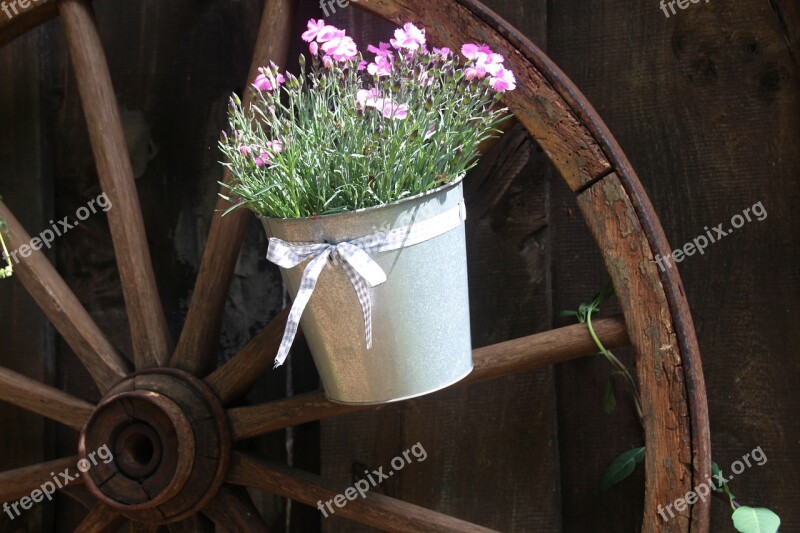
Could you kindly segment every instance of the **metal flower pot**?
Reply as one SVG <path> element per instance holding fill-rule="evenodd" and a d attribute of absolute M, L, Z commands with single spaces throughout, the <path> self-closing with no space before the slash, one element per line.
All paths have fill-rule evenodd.
<path fill-rule="evenodd" d="M 301 325 L 309 345 L 327 397 L 334 402 L 350 404 L 380 404 L 412 398 L 442 389 L 464 378 L 472 369 L 470 325 L 464 219 L 457 227 L 423 242 L 391 251 L 367 252 L 386 274 L 386 282 L 372 288 L 372 346 L 368 349 L 365 340 L 365 321 L 357 294 L 339 259 L 326 263 L 302 316 Z M 262 219 L 267 235 L 292 243 L 321 243 L 336 244 L 396 228 L 407 228 L 464 206 L 462 182 L 458 181 L 425 194 L 383 206 L 356 211 L 304 219 Z M 293 300 L 297 295 L 307 260 L 292 268 L 280 270 Z"/>

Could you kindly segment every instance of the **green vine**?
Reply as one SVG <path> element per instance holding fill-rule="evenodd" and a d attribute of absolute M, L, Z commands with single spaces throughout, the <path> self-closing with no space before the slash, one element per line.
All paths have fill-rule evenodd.
<path fill-rule="evenodd" d="M 590 303 L 581 303 L 577 310 L 562 311 L 559 316 L 566 317 L 574 317 L 581 323 L 586 325 L 588 330 L 600 352 L 614 369 L 610 375 L 603 398 L 604 411 L 609 415 L 615 411 L 617 403 L 615 387 L 615 380 L 618 376 L 623 378 L 632 397 L 642 431 L 644 431 L 644 423 L 641 402 L 636 382 L 624 364 L 605 347 L 597 335 L 592 324 L 592 315 L 600 311 L 600 306 L 614 294 L 613 285 L 609 284 L 596 295 Z M 732 519 L 734 527 L 741 533 L 775 533 L 779 530 L 780 517 L 768 508 L 753 508 L 741 505 L 737 502 L 717 464 L 712 462 L 711 479 L 715 480 L 712 485 L 714 495 L 727 500 L 732 510 Z M 636 465 L 643 461 L 646 451 L 646 446 L 640 446 L 622 453 L 608 466 L 601 479 L 601 490 L 605 491 L 626 478 L 635 470 Z M 660 505 L 659 513 L 664 512 Z M 666 514 L 662 514 L 662 518 L 666 519 Z"/>

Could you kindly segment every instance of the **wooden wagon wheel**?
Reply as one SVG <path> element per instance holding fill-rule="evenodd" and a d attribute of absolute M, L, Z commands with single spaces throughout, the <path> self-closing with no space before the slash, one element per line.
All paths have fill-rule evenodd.
<path fill-rule="evenodd" d="M 115 207 L 107 213 L 131 327 L 135 369 L 117 353 L 43 254 L 37 251 L 18 265 L 18 277 L 91 374 L 104 397 L 98 406 L 0 368 L 0 399 L 82 431 L 79 455 L 0 474 L 0 501 L 11 501 L 29 494 L 54 472 L 69 468 L 105 442 L 115 450 L 115 461 L 80 478 L 97 501 L 78 531 L 100 531 L 125 519 L 155 531 L 155 524 L 183 522 L 181 528 L 202 526 L 190 518 L 201 512 L 229 530 L 262 531 L 267 528 L 241 485 L 264 490 L 311 505 L 340 493 L 343 487 L 316 476 L 237 451 L 238 442 L 272 431 L 353 411 L 360 408 L 329 403 L 319 392 L 250 407 L 229 408 L 271 364 L 286 318 L 285 310 L 226 365 L 212 370 L 225 297 L 243 236 L 247 214 L 242 211 L 213 220 L 186 322 L 174 352 L 156 289 L 140 208 L 110 77 L 88 0 L 44 0 L 12 19 L 0 21 L 0 46 L 56 15 L 60 15 L 76 74 L 102 188 Z M 669 247 L 649 201 L 624 154 L 581 93 L 545 55 L 507 23 L 475 0 L 360 0 L 356 5 L 397 23 L 415 21 L 427 28 L 432 40 L 454 48 L 464 41 L 485 42 L 506 56 L 518 79 L 518 90 L 508 94 L 504 101 L 549 157 L 572 191 L 602 252 L 625 318 L 600 320 L 595 327 L 608 347 L 631 344 L 636 351 L 647 447 L 644 531 L 708 531 L 709 503 L 701 501 L 665 524 L 656 513 L 657 506 L 681 497 L 710 473 L 710 447 L 704 382 L 694 329 L 677 270 L 657 271 L 653 259 L 654 253 L 668 254 Z M 475 370 L 460 386 L 593 354 L 596 348 L 583 326 L 571 326 L 474 350 Z M 486 531 L 482 527 L 376 493 L 336 511 L 340 516 L 391 531 Z M 292 16 L 291 0 L 267 0 L 249 78 L 269 59 L 285 59 Z M 0 214 L 8 224 L 10 246 L 17 248 L 31 239 L 2 202 Z"/>

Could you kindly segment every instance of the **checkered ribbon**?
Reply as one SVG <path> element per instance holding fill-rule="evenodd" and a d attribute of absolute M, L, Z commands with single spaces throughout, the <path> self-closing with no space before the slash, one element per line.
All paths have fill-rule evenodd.
<path fill-rule="evenodd" d="M 372 346 L 372 302 L 371 289 L 385 282 L 387 278 L 385 273 L 369 254 L 395 250 L 424 242 L 459 227 L 466 218 L 466 206 L 462 203 L 452 209 L 428 220 L 336 244 L 320 243 L 290 243 L 277 238 L 270 238 L 267 259 L 285 269 L 292 268 L 310 259 L 303 273 L 298 291 L 293 303 L 275 363 L 276 368 L 284 363 L 296 334 L 301 317 L 309 301 L 321 274 L 330 257 L 341 257 L 339 262 L 353 285 L 363 312 L 366 345 L 369 350 Z"/>

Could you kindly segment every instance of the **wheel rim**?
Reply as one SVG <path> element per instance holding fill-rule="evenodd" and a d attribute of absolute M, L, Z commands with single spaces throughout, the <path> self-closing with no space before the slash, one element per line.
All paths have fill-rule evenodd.
<path fill-rule="evenodd" d="M 625 313 L 628 334 L 637 351 L 640 382 L 650 386 L 645 388 L 645 410 L 675 408 L 675 412 L 689 411 L 691 424 L 678 420 L 678 431 L 666 429 L 663 420 L 646 419 L 647 442 L 657 448 L 646 460 L 647 487 L 644 531 L 653 531 L 660 525 L 653 513 L 657 504 L 683 494 L 710 469 L 710 452 L 705 391 L 696 339 L 677 271 L 661 272 L 641 266 L 657 252 L 669 250 L 660 225 L 632 167 L 586 99 L 543 53 L 483 5 L 473 0 L 450 0 L 436 5 L 419 1 L 363 0 L 358 6 L 395 22 L 414 20 L 431 29 L 446 45 L 469 39 L 489 41 L 508 57 L 525 90 L 509 95 L 506 102 L 550 158 L 572 190 L 601 249 Z M 156 415 L 140 422 L 145 425 L 120 428 L 104 418 L 114 406 L 137 397 L 134 376 L 165 378 L 171 393 L 182 388 L 207 371 L 213 345 L 219 334 L 219 314 L 235 257 L 242 240 L 244 216 L 231 217 L 224 228 L 216 218 L 207 245 L 195 293 L 211 294 L 201 302 L 194 298 L 186 325 L 169 364 L 190 373 L 155 371 L 129 375 L 124 361 L 105 348 L 102 332 L 75 334 L 75 324 L 49 316 L 63 333 L 80 357 L 80 346 L 88 344 L 82 359 L 106 396 L 91 416 L 82 435 L 81 458 L 86 459 L 100 435 L 114 442 L 121 437 L 122 469 L 134 476 L 138 469 L 148 469 L 154 456 L 164 453 L 165 429 L 155 431 Z M 230 437 L 222 405 L 245 393 L 255 379 L 243 375 L 262 373 L 266 366 L 259 356 L 266 350 L 274 353 L 275 333 L 281 330 L 285 312 L 261 333 L 230 363 L 205 378 L 208 386 L 190 383 L 188 391 L 208 399 L 206 406 L 221 423 L 214 431 L 221 443 Z M 236 440 L 301 422 L 352 411 L 330 407 L 315 394 L 262 407 L 228 410 Z M 61 11 L 69 40 L 91 28 L 88 4 L 82 0 L 66 0 L 60 5 L 47 0 L 13 21 L 0 23 L 0 45 Z M 147 300 L 158 301 L 152 285 L 139 287 L 147 297 L 138 304 L 136 294 L 130 298 L 142 319 L 134 327 L 142 339 L 136 358 L 137 370 L 162 365 L 167 360 L 169 345 L 162 318 L 146 319 Z M 285 58 L 292 3 L 288 1 L 267 1 L 252 72 L 268 58 Z M 175 488 L 165 487 L 158 497 L 136 504 L 123 504 L 97 487 L 104 482 L 93 478 L 88 487 L 105 506 L 113 507 L 135 520 L 160 521 L 152 512 Z M 30 269 L 22 268 L 20 278 L 32 294 L 56 287 L 67 301 L 69 290 L 43 264 L 31 261 Z M 203 497 L 169 515 L 177 520 L 200 509 L 219 494 L 230 453 L 220 453 L 212 481 Z M 700 502 L 685 514 L 687 521 L 674 521 L 667 526 L 675 530 L 708 529 L 708 502 Z M 155 412 L 173 412 L 172 428 L 199 423 L 185 414 L 187 408 L 164 393 Z M 81 403 L 75 415 L 31 409 L 76 428 L 86 416 L 87 406 Z M 655 360 L 668 360 L 680 374 L 664 385 L 653 378 Z M 271 425 L 252 426 L 255 417 L 289 407 L 300 409 Z M 633 254 L 613 253 L 624 246 L 618 241 L 619 221 L 633 221 L 627 246 L 635 248 Z M 693 456 L 693 471 L 676 464 L 666 471 L 662 467 L 665 457 Z M 75 406 L 80 401 L 40 386 L 36 392 Z M 152 282 L 148 259 L 129 267 Z M 98 39 L 88 50 L 71 42 L 72 56 L 97 52 Z M 248 478 L 239 467 L 228 473 L 228 482 L 239 483 Z M 650 299 L 657 303 L 642 315 L 635 302 Z M 676 337 L 677 345 L 665 351 L 655 345 Z M 10 397 L 17 387 L 4 394 L 6 400 L 26 407 L 24 400 Z M 20 383 L 20 375 L 0 374 L 9 383 Z M 646 335 L 652 319 L 658 327 L 657 335 Z M 141 451 L 142 442 L 151 444 L 153 456 Z M 275 473 L 274 466 L 257 464 L 254 468 Z M 15 241 L 25 242 L 17 224 L 12 224 L 16 229 Z M 503 374 L 487 369 L 485 379 Z M 517 361 L 508 368 L 517 371 L 524 366 Z M 222 272 L 214 285 L 210 280 L 214 272 Z M 2 204 L 0 214 L 14 218 Z M 40 282 L 43 276 L 51 278 L 49 287 Z M 189 448 L 190 436 L 184 434 L 182 442 Z M 82 60 L 85 65 L 93 63 L 91 54 Z M 269 34 L 281 35 L 276 41 L 265 38 Z M 131 218 L 138 207 L 138 201 L 131 205 Z M 143 227 L 133 232 L 143 239 Z M 79 321 L 91 325 L 88 314 Z M 237 454 L 235 464 L 247 463 Z M 110 159 L 116 148 L 106 147 Z M 123 377 L 123 382 L 111 388 L 112 383 Z M 111 181 L 112 190 L 121 182 Z M 198 348 L 206 354 L 194 355 Z"/>

